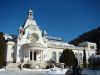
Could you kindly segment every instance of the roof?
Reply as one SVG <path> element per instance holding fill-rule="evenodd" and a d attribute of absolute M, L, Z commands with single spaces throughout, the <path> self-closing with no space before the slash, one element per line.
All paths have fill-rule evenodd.
<path fill-rule="evenodd" d="M 64 41 L 62 39 L 58 37 L 48 36 L 47 35 L 47 39 L 50 40 L 60 41 Z"/>
<path fill-rule="evenodd" d="M 17 36 L 15 35 L 10 34 L 6 33 L 4 33 L 5 39 L 7 41 L 15 41 Z"/>
<path fill-rule="evenodd" d="M 86 41 L 84 42 L 79 43 L 78 47 L 79 46 L 84 46 L 82 45 L 86 46 L 91 44 L 92 45 L 96 45 L 96 43 L 93 43 L 91 42 Z"/>

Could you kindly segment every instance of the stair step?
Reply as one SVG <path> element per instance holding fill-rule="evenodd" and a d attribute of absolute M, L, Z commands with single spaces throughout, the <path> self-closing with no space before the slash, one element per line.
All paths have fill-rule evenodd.
<path fill-rule="evenodd" d="M 18 67 L 19 64 L 17 63 L 11 63 L 6 66 L 6 70 L 20 70 Z"/>

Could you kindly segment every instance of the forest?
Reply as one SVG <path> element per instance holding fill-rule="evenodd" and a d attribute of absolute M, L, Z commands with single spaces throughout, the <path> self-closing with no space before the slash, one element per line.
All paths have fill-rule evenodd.
<path fill-rule="evenodd" d="M 86 41 L 92 42 L 97 44 L 97 54 L 99 54 L 100 56 L 100 27 L 96 27 L 98 28 L 93 29 L 82 34 L 76 38 L 70 41 L 69 44 L 72 44 L 76 46 L 80 43 Z"/>

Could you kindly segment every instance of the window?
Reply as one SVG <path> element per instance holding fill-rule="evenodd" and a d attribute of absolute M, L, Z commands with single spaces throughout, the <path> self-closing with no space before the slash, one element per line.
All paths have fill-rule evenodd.
<path fill-rule="evenodd" d="M 32 60 L 32 51 L 30 51 L 30 60 Z"/>
<path fill-rule="evenodd" d="M 82 53 L 80 53 L 80 59 L 82 62 Z"/>
<path fill-rule="evenodd" d="M 56 52 L 54 50 L 52 53 L 52 60 L 56 62 Z"/>
<path fill-rule="evenodd" d="M 96 54 L 92 53 L 92 57 L 93 56 Z"/>
<path fill-rule="evenodd" d="M 39 40 L 39 38 L 38 34 L 34 33 L 31 35 L 31 42 L 35 42 Z"/>
<path fill-rule="evenodd" d="M 35 50 L 34 55 L 34 60 L 36 60 L 36 54 L 37 54 Z"/>
<path fill-rule="evenodd" d="M 75 55 L 76 59 L 78 56 L 78 54 L 76 52 Z"/>
<path fill-rule="evenodd" d="M 59 59 L 60 57 L 62 53 L 63 52 L 59 52 Z"/>
<path fill-rule="evenodd" d="M 25 30 L 23 30 L 23 36 L 25 34 Z"/>
<path fill-rule="evenodd" d="M 14 57 L 14 53 L 12 51 L 11 56 L 13 59 Z"/>
<path fill-rule="evenodd" d="M 94 49 L 94 46 L 90 46 L 91 49 Z"/>

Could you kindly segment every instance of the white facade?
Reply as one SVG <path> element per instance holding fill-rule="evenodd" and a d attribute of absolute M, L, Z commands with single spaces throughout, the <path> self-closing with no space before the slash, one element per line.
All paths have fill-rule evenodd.
<path fill-rule="evenodd" d="M 46 31 L 42 31 L 37 24 L 33 16 L 33 14 L 32 10 L 29 10 L 28 15 L 28 17 L 24 25 L 19 27 L 19 33 L 17 37 L 16 42 L 10 41 L 7 42 L 7 54 L 6 61 L 9 62 L 7 61 L 19 63 L 20 62 L 26 62 L 24 63 L 31 62 L 45 62 L 51 60 L 55 61 L 55 62 L 59 63 L 59 58 L 64 49 L 70 49 L 74 51 L 74 53 L 78 59 L 79 62 L 82 61 L 83 53 L 83 49 L 87 50 L 86 51 L 87 60 L 91 55 L 95 54 L 96 46 L 96 44 L 95 43 L 91 43 L 87 42 L 79 44 L 79 46 L 77 47 L 73 45 L 71 45 L 66 42 L 62 41 L 62 39 L 55 37 L 49 37 Z M 12 55 L 12 53 L 14 53 L 13 57 L 11 57 Z M 7 38 L 6 35 L 5 37 Z"/>

